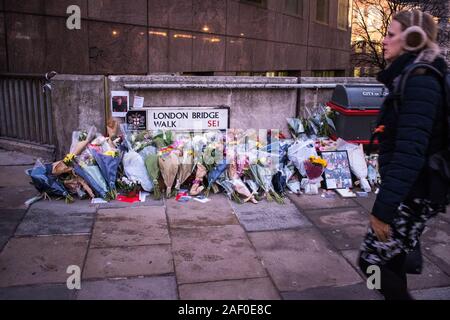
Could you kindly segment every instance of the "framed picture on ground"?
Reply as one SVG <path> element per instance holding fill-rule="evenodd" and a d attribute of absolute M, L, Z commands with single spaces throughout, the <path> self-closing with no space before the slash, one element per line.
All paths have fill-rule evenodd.
<path fill-rule="evenodd" d="M 325 151 L 321 152 L 321 157 L 327 161 L 327 166 L 324 171 L 326 189 L 345 189 L 352 188 L 353 186 L 348 155 L 346 150 L 341 151 Z"/>

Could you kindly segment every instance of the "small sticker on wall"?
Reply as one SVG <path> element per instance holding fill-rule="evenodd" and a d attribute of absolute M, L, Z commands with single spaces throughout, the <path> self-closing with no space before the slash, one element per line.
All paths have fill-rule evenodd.
<path fill-rule="evenodd" d="M 134 96 L 133 107 L 132 105 L 133 109 L 139 109 L 143 108 L 144 104 L 144 97 L 136 96 Z"/>

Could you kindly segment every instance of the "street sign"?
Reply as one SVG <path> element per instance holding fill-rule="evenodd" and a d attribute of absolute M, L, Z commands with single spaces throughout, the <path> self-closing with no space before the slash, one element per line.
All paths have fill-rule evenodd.
<path fill-rule="evenodd" d="M 188 106 L 184 107 L 145 107 L 139 111 L 146 111 L 146 118 L 145 125 L 147 130 L 156 130 L 160 129 L 167 130 L 180 130 L 184 131 L 191 130 L 224 130 L 229 128 L 229 107 L 225 106 L 209 107 L 195 107 Z M 133 116 L 136 116 L 136 110 L 131 110 L 127 116 L 127 119 Z M 130 124 L 130 120 L 126 122 Z M 141 126 L 144 124 L 141 121 Z"/>

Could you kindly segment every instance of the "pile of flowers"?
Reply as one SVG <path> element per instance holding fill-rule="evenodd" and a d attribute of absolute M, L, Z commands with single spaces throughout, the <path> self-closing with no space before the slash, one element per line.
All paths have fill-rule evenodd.
<path fill-rule="evenodd" d="M 327 162 L 319 156 L 320 152 L 336 150 L 338 143 L 322 134 L 334 127 L 328 111 L 324 109 L 308 118 L 299 119 L 295 118 L 286 119 L 292 138 L 286 138 L 279 130 L 230 129 L 224 131 L 190 132 L 154 131 L 144 130 L 140 131 L 128 130 L 127 124 L 119 125 L 113 121 L 108 122 L 108 137 L 98 133 L 95 127 L 73 132 L 71 145 L 68 152 L 62 160 L 49 164 L 37 163 L 28 173 L 37 189 L 43 194 L 63 198 L 69 203 L 75 198 L 102 198 L 108 201 L 116 199 L 118 195 L 133 197 L 141 191 L 151 192 L 156 199 L 173 197 L 182 190 L 188 190 L 189 196 L 223 192 L 232 200 L 239 203 L 251 202 L 255 204 L 264 199 L 282 204 L 287 193 L 291 192 L 299 194 L 303 191 L 308 194 L 317 194 Z M 366 174 L 359 158 L 354 168 L 365 187 L 366 185 Z M 351 151 L 353 146 L 338 144 Z"/>

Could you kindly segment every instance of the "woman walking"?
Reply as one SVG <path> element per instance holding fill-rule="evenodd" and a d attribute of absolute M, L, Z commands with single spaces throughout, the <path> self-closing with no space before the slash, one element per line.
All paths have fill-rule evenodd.
<path fill-rule="evenodd" d="M 405 262 L 407 254 L 415 248 L 428 220 L 445 208 L 445 199 L 436 199 L 436 190 L 432 190 L 428 168 L 428 157 L 442 148 L 445 139 L 444 112 L 444 93 L 441 79 L 438 74 L 429 68 L 417 68 L 408 76 L 399 97 L 398 84 L 405 70 L 418 63 L 430 64 L 441 73 L 445 73 L 447 69 L 445 61 L 439 54 L 439 48 L 436 43 L 437 25 L 431 16 L 418 10 L 398 12 L 393 18 L 383 43 L 384 56 L 389 65 L 378 76 L 378 80 L 388 88 L 390 93 L 386 98 L 381 109 L 376 131 L 379 143 L 379 168 L 382 182 L 370 216 L 370 227 L 361 247 L 359 266 L 364 273 L 369 276 L 368 268 L 372 265 L 379 266 L 381 273 L 381 292 L 387 300 L 396 299 L 411 299 L 407 289 Z"/>

